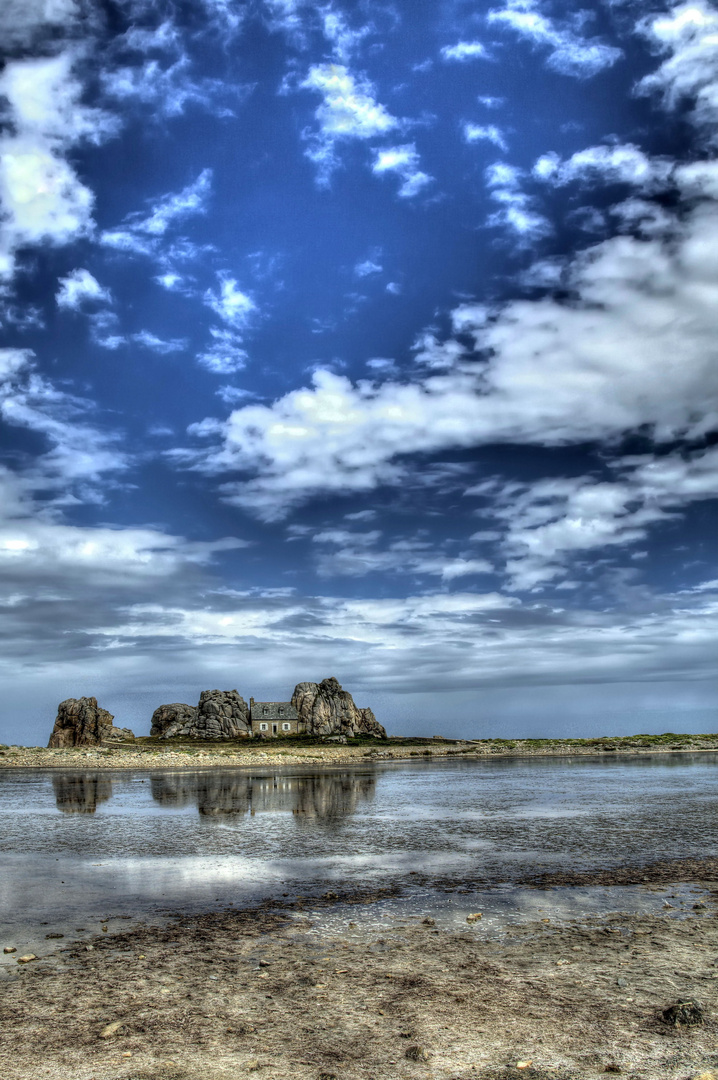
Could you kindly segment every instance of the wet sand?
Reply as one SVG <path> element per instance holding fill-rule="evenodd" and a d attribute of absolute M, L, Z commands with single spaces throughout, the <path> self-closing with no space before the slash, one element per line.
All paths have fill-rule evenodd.
<path fill-rule="evenodd" d="M 718 1069 L 718 862 L 694 859 L 645 867 L 631 873 L 650 890 L 687 880 L 704 889 L 708 899 L 678 916 L 669 908 L 659 914 L 610 913 L 561 924 L 547 918 L 487 935 L 479 920 L 461 931 L 443 929 L 420 917 L 402 919 L 401 896 L 394 903 L 395 917 L 380 932 L 351 917 L 387 894 L 329 892 L 322 900 L 291 898 L 253 910 L 228 910 L 95 936 L 88 946 L 75 944 L 14 968 L 11 979 L 0 981 L 0 1076 L 5 1080 L 215 1080 L 253 1076 L 266 1080 L 388 1080 L 394 1078 L 582 1080 L 616 1072 L 635 1080 L 685 1080 Z M 703 1022 L 676 1027 L 661 1017 L 667 1006 L 697 1002 Z M 626 869 L 576 876 L 576 883 L 626 883 Z M 347 927 L 322 931 L 322 914 L 340 910 Z"/>

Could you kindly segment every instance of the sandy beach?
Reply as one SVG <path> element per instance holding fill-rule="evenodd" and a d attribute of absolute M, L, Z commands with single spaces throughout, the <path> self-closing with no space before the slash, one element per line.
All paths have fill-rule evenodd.
<path fill-rule="evenodd" d="M 351 914 L 377 902 L 381 894 L 333 892 L 318 900 L 293 897 L 252 910 L 233 909 L 95 936 L 16 966 L 0 984 L 2 1039 L 0 1074 L 4 1080 L 217 1080 L 251 1075 L 268 1080 L 411 1080 L 506 1080 L 523 1077 L 539 1080 L 583 1080 L 613 1073 L 639 1080 L 681 1080 L 718 1075 L 717 1017 L 718 965 L 718 859 L 689 861 L 595 875 L 595 881 L 638 882 L 666 894 L 660 914 L 629 914 L 618 911 L 563 923 L 547 918 L 487 935 L 478 920 L 461 931 L 440 929 L 430 918 L 402 917 L 401 896 L 393 902 L 394 915 L 380 931 L 363 931 Z M 680 911 L 670 889 L 685 879 L 703 890 L 705 899 Z M 323 933 L 321 914 L 339 910 L 344 927 Z M 677 1018 L 696 1023 L 674 1023 L 673 1005 L 682 1005 Z"/>

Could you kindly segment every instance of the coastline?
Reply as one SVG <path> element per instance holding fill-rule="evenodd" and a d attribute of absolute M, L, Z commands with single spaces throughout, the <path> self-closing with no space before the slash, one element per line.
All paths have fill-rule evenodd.
<path fill-rule="evenodd" d="M 701 879 L 698 859 L 687 876 L 680 864 L 657 866 L 648 888 L 671 887 L 689 875 L 707 898 L 679 912 L 666 900 L 666 911 L 638 914 L 616 911 L 563 921 L 545 917 L 489 935 L 481 921 L 457 930 L 438 927 L 432 919 L 406 913 L 399 895 L 378 930 L 358 917 L 382 898 L 367 891 L 268 901 L 256 908 L 177 916 L 160 926 L 140 925 L 121 933 L 102 934 L 16 967 L 13 979 L 0 983 L 4 1019 L 0 1071 L 6 1080 L 110 1080 L 235 1080 L 244 1076 L 267 1080 L 513 1080 L 591 1080 L 607 1073 L 620 1073 L 634 1080 L 715 1080 L 718 991 L 718 870 L 715 860 L 705 862 Z M 701 1023 L 676 1026 L 664 1017 L 665 1009 L 686 1001 L 698 1004 Z M 324 926 L 324 914 L 338 916 Z"/>
<path fill-rule="evenodd" d="M 466 740 L 393 738 L 346 744 L 315 741 L 307 745 L 285 739 L 223 743 L 191 742 L 165 742 L 147 737 L 119 746 L 79 747 L 59 749 L 16 746 L 0 746 L 0 769 L 72 769 L 83 768 L 125 770 L 129 769 L 238 768 L 308 765 L 363 765 L 381 762 L 426 760 L 446 758 L 473 759 L 597 756 L 620 756 L 642 754 L 674 754 L 718 751 L 718 734 L 690 735 L 669 733 L 665 735 L 610 737 L 599 739 L 564 739 Z"/>

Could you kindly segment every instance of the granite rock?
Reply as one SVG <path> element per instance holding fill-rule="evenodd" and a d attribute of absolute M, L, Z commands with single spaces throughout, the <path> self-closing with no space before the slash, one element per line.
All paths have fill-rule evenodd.
<path fill-rule="evenodd" d="M 342 735 L 346 736 L 369 735 L 378 738 L 386 738 L 386 731 L 377 721 L 371 709 L 367 708 L 361 709 L 356 706 L 350 693 L 343 690 L 336 678 L 330 677 L 319 683 L 304 682 L 297 685 L 291 699 L 307 734 L 323 736 Z"/>
<path fill-rule="evenodd" d="M 150 736 L 166 739 L 175 736 L 191 736 L 197 717 L 197 707 L 181 703 L 173 703 L 159 706 L 152 715 Z"/>
<path fill-rule="evenodd" d="M 236 690 L 221 691 L 217 690 L 206 690 L 201 693 L 197 709 L 197 714 L 193 730 L 190 734 L 194 737 L 206 739 L 222 739 L 248 736 L 251 732 L 251 725 L 249 715 L 249 705 Z"/>
<path fill-rule="evenodd" d="M 60 703 L 53 730 L 48 743 L 48 748 L 60 748 L 80 746 L 93 746 L 135 739 L 131 729 L 114 727 L 112 722 L 114 718 L 108 711 L 99 707 L 95 697 L 83 697 L 79 699 L 68 699 Z"/>

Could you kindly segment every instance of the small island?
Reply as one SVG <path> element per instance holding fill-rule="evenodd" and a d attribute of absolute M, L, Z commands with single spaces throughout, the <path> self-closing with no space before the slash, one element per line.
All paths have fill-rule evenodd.
<path fill-rule="evenodd" d="M 347 741 L 347 737 L 387 738 L 386 730 L 376 719 L 371 708 L 357 708 L 351 694 L 343 689 L 336 678 L 330 677 L 320 683 L 304 682 L 297 684 L 289 701 L 256 701 L 252 696 L 248 704 L 237 690 L 202 690 L 197 706 L 180 703 L 160 705 L 152 715 L 150 739 L 189 739 L 221 741 L 251 738 L 267 739 L 303 735 Z M 113 725 L 114 716 L 99 706 L 95 696 L 61 701 L 48 746 L 51 750 L 83 746 L 118 745 L 136 740 L 133 731 Z"/>

